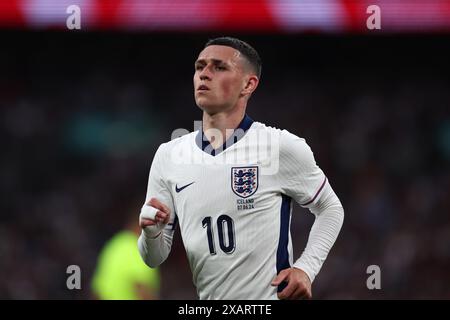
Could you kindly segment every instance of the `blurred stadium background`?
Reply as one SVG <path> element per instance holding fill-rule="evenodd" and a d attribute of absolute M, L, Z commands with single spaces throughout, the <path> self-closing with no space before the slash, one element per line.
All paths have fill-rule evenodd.
<path fill-rule="evenodd" d="M 208 38 L 224 35 L 236 36 L 251 43 L 263 58 L 262 81 L 248 108 L 248 114 L 256 120 L 291 131 L 307 140 L 345 207 L 346 216 L 341 234 L 312 289 L 316 299 L 450 299 L 450 1 L 296 1 L 292 0 L 214 1 L 87 1 L 16 0 L 0 2 L 0 137 L 1 141 L 0 186 L 2 197 L 0 211 L 0 299 L 91 299 L 91 282 L 101 247 L 133 217 L 137 220 L 145 195 L 149 168 L 158 144 L 169 140 L 173 129 L 180 128 L 193 129 L 193 120 L 201 120 L 201 113 L 195 105 L 192 90 L 193 61 Z M 161 267 L 161 299 L 197 299 L 180 236 L 178 231 L 171 255 Z M 314 216 L 297 206 L 294 211 L 291 229 L 297 258 L 305 244 Z M 74 263 L 82 269 L 82 290 L 68 290 L 66 268 Z M 66 7 L 76 3 L 81 9 L 81 30 L 68 30 Z M 381 30 L 368 30 L 366 8 L 374 3 L 381 8 Z M 366 268 L 374 264 L 381 267 L 381 290 L 368 290 Z"/>

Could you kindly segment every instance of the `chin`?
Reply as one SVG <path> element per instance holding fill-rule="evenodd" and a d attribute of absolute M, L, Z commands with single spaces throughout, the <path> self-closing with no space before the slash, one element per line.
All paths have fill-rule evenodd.
<path fill-rule="evenodd" d="M 219 106 L 215 104 L 210 101 L 207 101 L 210 99 L 206 99 L 202 97 L 201 97 L 197 99 L 196 98 L 196 103 L 199 108 L 204 111 L 208 113 L 214 113 L 218 111 L 220 111 L 220 106 Z"/>
<path fill-rule="evenodd" d="M 197 104 L 199 108 L 205 112 L 210 115 L 213 115 L 220 112 L 224 110 L 224 109 L 222 106 L 210 104 Z"/>

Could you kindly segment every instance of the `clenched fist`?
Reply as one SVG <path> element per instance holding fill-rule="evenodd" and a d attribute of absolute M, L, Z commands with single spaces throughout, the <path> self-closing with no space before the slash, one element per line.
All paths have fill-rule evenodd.
<path fill-rule="evenodd" d="M 146 235 L 151 238 L 156 238 L 160 234 L 162 230 L 169 221 L 170 217 L 170 209 L 164 204 L 155 198 L 151 198 L 149 202 L 142 208 L 140 215 L 139 224 L 142 229 Z"/>
<path fill-rule="evenodd" d="M 287 282 L 287 286 L 282 291 L 278 293 L 278 298 L 281 299 L 297 300 L 298 299 L 312 299 L 311 286 L 311 282 L 307 274 L 303 270 L 293 267 L 294 268 L 283 269 L 274 279 L 271 284 L 273 286 L 277 286 L 283 281 Z"/>

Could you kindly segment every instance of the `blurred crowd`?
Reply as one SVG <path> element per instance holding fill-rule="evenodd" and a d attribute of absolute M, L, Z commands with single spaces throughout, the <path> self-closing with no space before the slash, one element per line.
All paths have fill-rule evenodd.
<path fill-rule="evenodd" d="M 193 129 L 195 120 L 201 120 L 201 113 L 195 105 L 192 90 L 193 63 L 204 42 L 213 35 L 80 33 L 74 35 L 61 32 L 3 32 L 0 54 L 0 138 L 2 149 L 0 161 L 0 186 L 2 197 L 0 214 L 0 299 L 92 299 L 90 284 L 101 247 L 134 216 L 138 224 L 139 210 L 145 198 L 149 168 L 158 145 L 169 140 L 173 130 L 179 128 Z M 254 119 L 291 132 L 305 138 L 344 206 L 345 220 L 341 233 L 313 286 L 313 297 L 319 299 L 411 299 L 450 298 L 450 132 L 450 84 L 449 71 L 450 41 L 423 37 L 397 38 L 250 35 L 241 37 L 252 43 L 263 58 L 262 82 L 249 103 L 248 114 Z M 178 230 L 171 254 L 161 268 L 161 299 L 197 299 L 196 293 Z M 314 215 L 296 205 L 291 226 L 296 259 L 306 243 Z M 69 265 L 81 266 L 82 290 L 67 290 L 66 270 Z M 369 265 L 379 265 L 381 272 L 381 290 L 369 290 L 366 285 Z"/>

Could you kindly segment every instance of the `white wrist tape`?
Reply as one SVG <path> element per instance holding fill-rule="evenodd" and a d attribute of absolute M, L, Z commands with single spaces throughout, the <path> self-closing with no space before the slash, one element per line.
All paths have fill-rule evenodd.
<path fill-rule="evenodd" d="M 159 210 L 151 206 L 145 205 L 144 205 L 141 210 L 140 215 L 140 219 L 144 218 L 148 219 L 155 220 L 155 218 L 156 214 Z"/>

